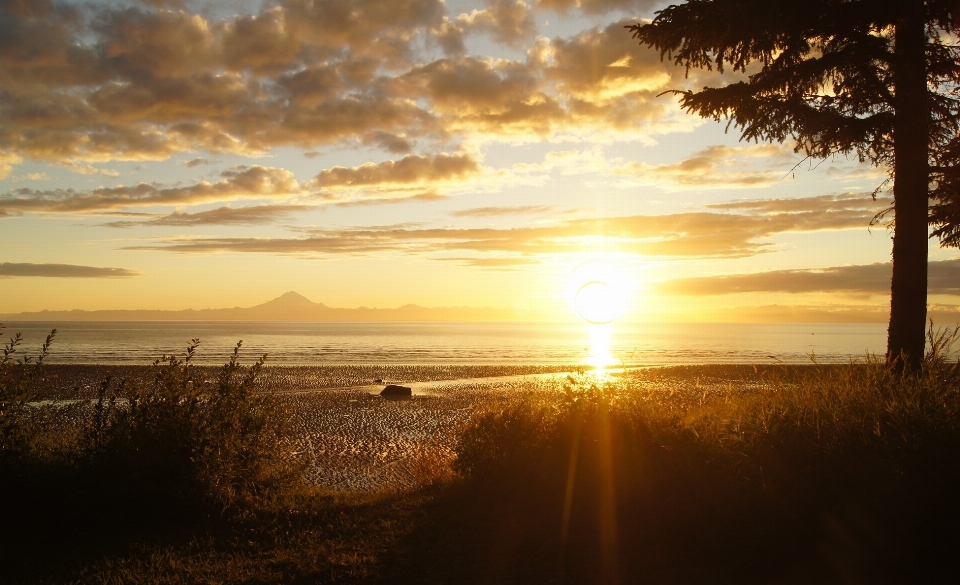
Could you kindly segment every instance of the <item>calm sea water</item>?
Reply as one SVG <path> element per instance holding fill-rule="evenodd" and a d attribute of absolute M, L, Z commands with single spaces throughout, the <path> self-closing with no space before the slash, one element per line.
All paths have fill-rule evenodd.
<path fill-rule="evenodd" d="M 585 324 L 462 323 L 317 323 L 259 322 L 22 322 L 5 324 L 3 338 L 22 331 L 25 341 L 22 347 L 29 356 L 36 353 L 49 329 L 58 328 L 49 363 L 149 364 L 162 354 L 182 353 L 193 337 L 201 340 L 197 361 L 201 363 L 223 363 L 238 340 L 243 340 L 242 355 L 247 363 L 266 352 L 269 364 L 366 364 L 389 363 L 424 364 L 590 364 L 591 349 L 590 332 Z M 609 335 L 610 355 L 628 365 L 716 363 L 809 363 L 811 354 L 820 362 L 843 362 L 872 353 L 884 353 L 886 324 L 616 324 Z"/>

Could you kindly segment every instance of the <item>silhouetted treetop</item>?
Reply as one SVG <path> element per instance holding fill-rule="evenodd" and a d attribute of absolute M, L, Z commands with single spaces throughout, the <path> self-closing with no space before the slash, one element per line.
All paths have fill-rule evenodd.
<path fill-rule="evenodd" d="M 960 2 L 953 0 L 690 0 L 659 11 L 651 23 L 626 26 L 641 43 L 659 50 L 662 57 L 688 69 L 729 70 L 740 78 L 730 83 L 698 90 L 676 90 L 682 107 L 689 112 L 728 123 L 740 130 L 742 139 L 758 141 L 796 141 L 796 150 L 818 159 L 847 153 L 886 169 L 893 182 L 894 206 L 893 268 L 888 356 L 891 363 L 919 367 L 924 349 L 926 318 L 928 225 L 932 222 L 943 245 L 960 246 L 960 53 L 956 40 Z"/>
<path fill-rule="evenodd" d="M 743 139 L 781 142 L 796 138 L 799 149 L 816 158 L 849 153 L 883 166 L 892 163 L 892 137 L 895 105 L 894 78 L 896 8 L 901 2 L 861 0 L 770 1 L 766 0 L 694 0 L 660 10 L 652 24 L 629 26 L 635 39 L 659 50 L 662 57 L 686 68 L 738 72 L 749 78 L 720 87 L 706 87 L 699 91 L 679 91 L 681 107 L 700 116 L 729 122 L 741 130 Z M 931 116 L 931 140 L 940 145 L 957 134 L 957 84 L 960 80 L 960 56 L 951 36 L 955 30 L 950 12 L 955 2 L 926 2 L 926 54 Z"/>

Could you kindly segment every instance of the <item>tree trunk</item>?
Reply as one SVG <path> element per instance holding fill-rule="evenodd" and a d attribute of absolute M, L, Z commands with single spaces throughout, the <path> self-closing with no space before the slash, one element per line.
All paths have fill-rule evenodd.
<path fill-rule="evenodd" d="M 894 75 L 895 90 L 894 155 L 894 198 L 895 226 L 892 257 L 891 312 L 888 332 L 887 363 L 898 369 L 919 369 L 924 352 L 926 317 L 928 236 L 928 167 L 929 109 L 927 103 L 925 46 L 926 42 L 924 0 L 901 0 L 895 32 Z"/>

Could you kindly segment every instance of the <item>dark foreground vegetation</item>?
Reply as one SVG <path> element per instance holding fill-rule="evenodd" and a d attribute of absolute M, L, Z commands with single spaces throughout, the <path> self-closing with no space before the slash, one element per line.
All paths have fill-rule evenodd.
<path fill-rule="evenodd" d="M 103 381 L 97 399 L 72 402 L 35 401 L 49 383 L 40 356 L 31 363 L 13 361 L 9 346 L 0 368 L 0 496 L 3 506 L 0 576 L 1 582 L 197 583 L 955 583 L 960 512 L 960 368 L 943 357 L 954 335 L 934 336 L 921 372 L 892 374 L 882 362 L 803 368 L 668 368 L 608 380 L 576 375 L 555 391 L 493 396 L 460 432 L 455 460 L 424 463 L 432 472 L 416 490 L 369 493 L 324 492 L 303 482 L 303 459 L 290 451 L 283 403 L 253 391 L 262 361 L 246 369 L 234 357 L 216 374 L 190 365 L 195 343 L 184 357 L 158 361 L 147 379 Z M 729 375 L 729 385 L 700 386 L 701 376 Z"/>

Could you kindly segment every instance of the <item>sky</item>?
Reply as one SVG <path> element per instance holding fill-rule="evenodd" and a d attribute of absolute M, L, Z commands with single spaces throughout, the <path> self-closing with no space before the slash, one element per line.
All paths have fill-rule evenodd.
<path fill-rule="evenodd" d="M 633 41 L 623 26 L 648 21 L 662 5 L 650 0 L 335 0 L 109 1 L 0 0 L 0 312 L 84 309 L 196 309 L 257 305 L 291 290 L 332 307 L 464 306 L 508 309 L 520 320 L 568 320 L 569 279 L 583 263 L 600 260 L 617 268 L 619 285 L 627 291 L 626 318 L 653 321 L 885 321 L 889 311 L 890 231 L 872 218 L 892 204 L 888 190 L 872 196 L 887 172 L 849 158 L 807 160 L 789 144 L 741 142 L 736 129 L 683 112 L 668 92 L 737 82 L 737 75 L 683 69 Z M 930 309 L 951 316 L 960 304 L 960 254 L 930 241 Z"/>

